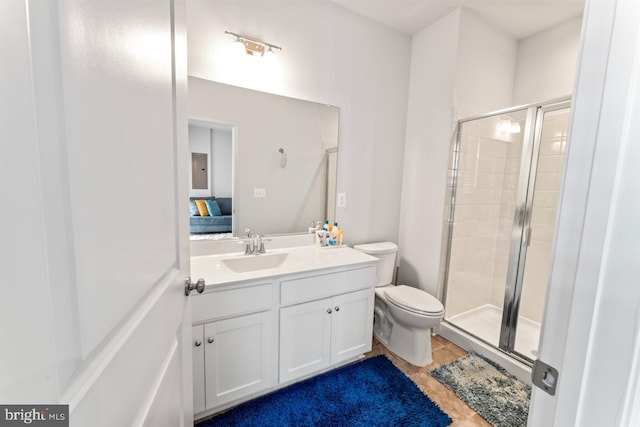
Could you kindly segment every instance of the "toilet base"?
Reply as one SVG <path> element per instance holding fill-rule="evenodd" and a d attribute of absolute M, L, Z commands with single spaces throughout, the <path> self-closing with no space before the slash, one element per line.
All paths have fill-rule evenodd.
<path fill-rule="evenodd" d="M 393 332 L 390 337 L 389 344 L 387 348 L 411 364 L 419 367 L 423 367 L 433 362 L 432 361 L 431 330 L 430 328 L 417 332 L 415 329 L 409 330 L 396 323 Z"/>
<path fill-rule="evenodd" d="M 389 344 L 382 341 L 379 337 L 374 334 L 374 337 L 391 353 L 398 357 L 414 366 L 419 367 L 424 367 L 432 363 L 432 358 L 431 345 L 429 340 L 429 351 L 427 360 L 417 361 L 419 360 L 409 361 L 410 357 L 406 354 L 404 355 L 400 354 L 392 349 Z"/>
<path fill-rule="evenodd" d="M 434 314 L 432 317 L 423 315 L 401 308 L 387 300 L 385 287 L 380 287 L 375 290 L 374 321 L 373 332 L 378 341 L 393 353 L 415 366 L 424 367 L 432 362 L 431 331 L 433 327 L 437 327 L 442 319 L 443 313 Z"/>
<path fill-rule="evenodd" d="M 379 301 L 378 306 L 375 312 L 375 318 L 373 332 L 374 337 L 386 348 L 396 355 L 413 365 L 422 367 L 432 363 L 431 328 L 425 328 L 421 330 L 411 329 L 405 327 L 390 316 L 388 312 L 384 313 Z"/>

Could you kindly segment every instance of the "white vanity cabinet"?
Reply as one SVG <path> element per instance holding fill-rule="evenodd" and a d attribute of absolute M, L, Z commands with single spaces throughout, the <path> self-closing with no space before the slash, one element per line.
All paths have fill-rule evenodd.
<path fill-rule="evenodd" d="M 358 356 L 371 350 L 374 297 L 374 293 L 372 285 L 375 280 L 375 267 L 367 267 L 336 273 L 332 273 L 281 282 L 281 303 L 291 305 L 280 308 L 280 349 L 279 382 L 284 383 L 314 373 Z"/>
<path fill-rule="evenodd" d="M 267 257 L 214 256 L 192 260 L 192 275 L 205 278 L 208 285 L 203 293 L 192 298 L 194 414 L 198 418 L 209 415 L 293 382 L 355 359 L 371 349 L 377 259 L 351 249 L 320 250 L 313 247 L 290 249 L 281 266 L 276 268 L 266 268 L 261 265 Z M 245 264 L 262 266 L 262 270 L 232 273 L 223 264 L 229 257 L 242 260 Z"/>
<path fill-rule="evenodd" d="M 273 319 L 277 312 L 272 310 L 274 303 L 274 284 L 270 282 L 258 282 L 209 292 L 194 298 L 192 310 L 193 322 L 202 322 L 193 328 L 194 413 L 199 413 L 225 404 L 268 388 L 275 384 L 273 372 L 274 350 Z"/>

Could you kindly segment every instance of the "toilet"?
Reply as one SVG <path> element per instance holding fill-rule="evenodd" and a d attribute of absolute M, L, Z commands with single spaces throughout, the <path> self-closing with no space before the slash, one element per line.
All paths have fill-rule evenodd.
<path fill-rule="evenodd" d="M 410 286 L 402 285 L 396 286 L 392 284 L 398 246 L 391 242 L 382 242 L 358 245 L 354 245 L 354 249 L 381 259 L 377 266 L 377 279 L 375 291 L 374 320 L 373 334 L 389 350 L 415 366 L 425 366 L 432 362 L 431 335 L 431 329 L 439 324 L 444 314 L 444 307 L 440 301 L 425 291 Z"/>

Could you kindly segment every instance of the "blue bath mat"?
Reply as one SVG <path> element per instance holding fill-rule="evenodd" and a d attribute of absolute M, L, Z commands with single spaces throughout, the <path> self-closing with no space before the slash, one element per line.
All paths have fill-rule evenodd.
<path fill-rule="evenodd" d="M 397 426 L 446 427 L 453 421 L 436 404 L 423 394 L 415 384 L 392 364 L 386 357 L 381 355 L 312 378 L 240 405 L 226 412 L 197 424 L 196 427 L 229 426 Z"/>

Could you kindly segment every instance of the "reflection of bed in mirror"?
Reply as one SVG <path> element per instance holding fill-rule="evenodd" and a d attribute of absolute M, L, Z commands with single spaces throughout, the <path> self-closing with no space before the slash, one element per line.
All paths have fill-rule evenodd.
<path fill-rule="evenodd" d="M 305 233 L 312 221 L 325 220 L 334 221 L 336 188 L 336 176 L 339 108 L 332 106 L 265 93 L 191 77 L 189 81 L 189 137 L 191 153 L 205 153 L 209 159 L 206 189 L 194 189 L 190 179 L 190 198 L 233 198 L 232 227 L 234 236 L 243 235 L 246 228 L 262 234 Z"/>

